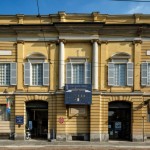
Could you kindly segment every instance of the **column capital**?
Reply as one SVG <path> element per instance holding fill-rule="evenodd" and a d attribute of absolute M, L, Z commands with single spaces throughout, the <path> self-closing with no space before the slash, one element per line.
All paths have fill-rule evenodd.
<path fill-rule="evenodd" d="M 59 39 L 58 42 L 59 44 L 61 42 L 66 43 L 66 40 L 64 39 Z"/>
<path fill-rule="evenodd" d="M 97 42 L 99 45 L 100 43 L 99 39 L 93 39 L 92 38 L 91 43 Z"/>
<path fill-rule="evenodd" d="M 142 44 L 142 40 L 135 40 L 134 39 L 133 44 Z"/>

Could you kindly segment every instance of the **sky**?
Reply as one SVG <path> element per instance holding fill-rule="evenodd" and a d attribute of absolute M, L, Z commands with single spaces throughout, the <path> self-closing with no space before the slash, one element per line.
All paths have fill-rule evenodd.
<path fill-rule="evenodd" d="M 38 0 L 39 7 L 39 11 L 41 15 L 55 14 L 59 11 L 64 11 L 67 13 L 87 13 L 98 12 L 102 14 L 133 14 L 137 13 L 150 14 L 150 2 L 135 2 L 129 1 L 131 2 L 123 1 L 103 0 Z M 0 0 L 0 15 L 13 15 L 17 14 L 34 15 L 38 14 L 37 0 Z"/>

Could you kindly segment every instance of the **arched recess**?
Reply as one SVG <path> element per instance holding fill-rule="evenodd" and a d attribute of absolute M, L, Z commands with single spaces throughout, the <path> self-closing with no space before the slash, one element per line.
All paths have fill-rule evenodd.
<path fill-rule="evenodd" d="M 109 106 L 108 119 L 108 125 L 109 139 L 112 140 L 131 140 L 131 109 L 132 105 L 131 105 L 132 103 L 125 101 L 111 101 L 113 102 L 109 102 Z"/>
<path fill-rule="evenodd" d="M 30 101 L 26 101 L 26 129 L 29 129 L 31 133 L 31 138 L 34 139 L 47 139 L 48 137 L 48 103 L 47 101 L 39 100 L 34 100 Z"/>

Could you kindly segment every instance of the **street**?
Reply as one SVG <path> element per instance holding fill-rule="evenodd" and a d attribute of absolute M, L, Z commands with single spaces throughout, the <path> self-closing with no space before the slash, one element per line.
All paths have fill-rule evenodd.
<path fill-rule="evenodd" d="M 87 150 L 135 150 L 139 149 L 144 150 L 150 150 L 150 142 L 122 142 L 118 141 L 102 142 L 82 142 L 84 141 L 78 142 L 56 142 L 40 141 L 29 140 L 31 141 L 16 141 L 4 140 L 0 140 L 0 150 L 12 150 L 16 149 L 21 150 L 84 150 L 82 149 Z"/>

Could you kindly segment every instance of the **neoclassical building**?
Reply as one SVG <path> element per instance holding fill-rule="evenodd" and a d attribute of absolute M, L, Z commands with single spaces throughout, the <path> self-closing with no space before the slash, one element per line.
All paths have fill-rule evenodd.
<path fill-rule="evenodd" d="M 101 14 L 97 11 L 90 14 L 73 14 L 62 12 L 58 12 L 58 14 L 52 14 L 39 16 L 18 14 L 19 15 L 1 15 L 0 18 L 0 139 L 7 138 L 18 140 L 27 140 L 26 134 L 29 130 L 31 134 L 31 139 L 39 139 L 44 138 L 45 140 L 68 141 L 74 140 L 93 141 L 125 140 L 130 141 L 147 141 L 150 137 L 150 43 L 150 15 L 139 14 L 129 15 L 113 15 Z"/>

